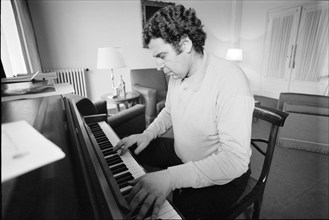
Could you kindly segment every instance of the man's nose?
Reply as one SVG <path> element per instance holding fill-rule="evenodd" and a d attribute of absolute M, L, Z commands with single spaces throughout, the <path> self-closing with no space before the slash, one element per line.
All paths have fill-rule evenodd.
<path fill-rule="evenodd" d="M 156 66 L 157 64 L 157 70 L 159 71 L 163 69 L 164 68 L 164 64 L 161 60 L 157 59 Z"/>

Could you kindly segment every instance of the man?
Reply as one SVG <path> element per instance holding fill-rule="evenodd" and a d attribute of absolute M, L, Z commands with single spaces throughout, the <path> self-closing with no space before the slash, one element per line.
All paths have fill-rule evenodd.
<path fill-rule="evenodd" d="M 162 170 L 146 174 L 132 182 L 133 187 L 130 193 L 130 206 L 133 211 L 142 204 L 137 218 L 144 218 L 149 208 L 153 207 L 152 218 L 156 218 L 160 207 L 167 197 L 173 191 L 173 203 L 183 215 L 187 219 L 209 216 L 220 217 L 239 197 L 245 188 L 250 172 L 248 166 L 250 161 L 251 151 L 250 144 L 252 116 L 254 105 L 254 101 L 247 79 L 239 67 L 227 61 L 210 56 L 203 49 L 206 37 L 203 27 L 194 10 L 185 8 L 181 5 L 165 7 L 157 12 L 148 22 L 143 31 L 143 39 L 157 62 L 157 67 L 170 77 L 165 107 L 154 121 L 142 134 L 135 134 L 122 139 L 114 148 L 124 154 L 130 146 L 136 146 L 134 152 L 137 158 L 142 164 L 158 167 Z M 172 127 L 175 139 L 167 139 L 159 137 Z"/>

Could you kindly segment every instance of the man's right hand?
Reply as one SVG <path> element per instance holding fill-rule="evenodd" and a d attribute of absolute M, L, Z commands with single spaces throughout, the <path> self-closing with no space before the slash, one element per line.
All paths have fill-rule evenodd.
<path fill-rule="evenodd" d="M 141 134 L 135 134 L 124 138 L 120 140 L 117 144 L 113 149 L 115 151 L 121 151 L 120 155 L 122 155 L 127 151 L 129 147 L 134 146 L 132 145 L 137 144 L 137 147 L 134 152 L 135 154 L 139 154 L 142 150 L 144 150 L 146 146 L 148 146 L 151 141 L 153 138 L 151 134 L 149 133 L 143 133 Z"/>

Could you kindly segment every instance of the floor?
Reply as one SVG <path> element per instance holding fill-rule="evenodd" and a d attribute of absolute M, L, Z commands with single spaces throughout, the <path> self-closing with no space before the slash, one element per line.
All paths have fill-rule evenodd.
<path fill-rule="evenodd" d="M 329 155 L 285 148 L 277 147 L 274 154 L 270 172 L 264 194 L 263 203 L 261 211 L 261 219 L 329 219 L 328 209 L 329 205 L 328 181 L 329 177 Z M 253 127 L 253 136 L 260 138 L 269 127 L 265 123 L 259 122 L 254 122 Z M 276 108 L 277 100 L 260 97 L 256 98 L 264 105 Z M 259 156 L 256 154 L 252 154 L 251 163 L 255 163 L 259 162 Z"/>

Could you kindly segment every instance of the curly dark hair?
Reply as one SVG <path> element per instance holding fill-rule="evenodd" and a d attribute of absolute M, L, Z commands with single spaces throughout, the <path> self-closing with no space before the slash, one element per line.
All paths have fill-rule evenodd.
<path fill-rule="evenodd" d="M 143 33 L 143 40 L 145 45 L 149 44 L 151 39 L 161 38 L 167 43 L 172 44 L 177 53 L 181 53 L 181 48 L 180 43 L 181 39 L 188 36 L 191 41 L 196 52 L 203 54 L 203 49 L 205 42 L 206 38 L 206 34 L 203 30 L 203 26 L 200 19 L 197 18 L 196 13 L 194 9 L 187 9 L 182 5 L 171 5 L 163 8 L 156 12 L 147 22 L 144 28 Z"/>

